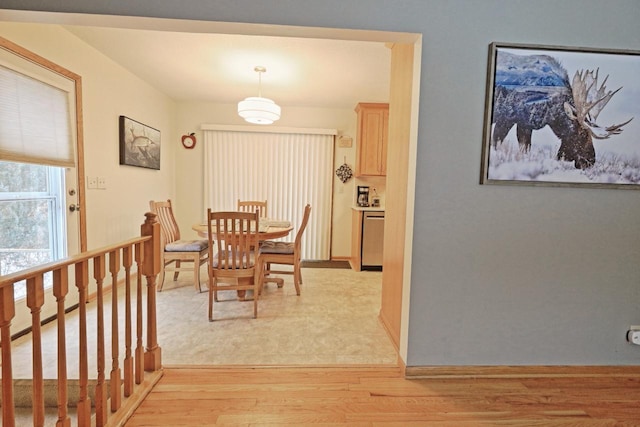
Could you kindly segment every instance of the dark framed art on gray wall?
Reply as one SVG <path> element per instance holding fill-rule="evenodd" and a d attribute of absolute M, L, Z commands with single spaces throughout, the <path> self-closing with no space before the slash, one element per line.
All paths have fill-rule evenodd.
<path fill-rule="evenodd" d="M 119 116 L 120 164 L 160 170 L 160 151 L 161 136 L 160 131 L 156 129 L 136 121 L 125 116 Z"/>
<path fill-rule="evenodd" d="M 481 178 L 481 184 L 509 184 L 630 188 L 640 189 L 640 85 L 640 52 L 547 46 L 491 43 L 489 54 Z"/>

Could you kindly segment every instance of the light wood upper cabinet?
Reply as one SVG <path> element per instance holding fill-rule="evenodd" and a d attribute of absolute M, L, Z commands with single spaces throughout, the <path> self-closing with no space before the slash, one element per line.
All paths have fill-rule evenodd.
<path fill-rule="evenodd" d="M 357 116 L 356 155 L 357 156 L 356 167 L 356 176 L 386 176 L 388 135 L 388 123 L 389 105 L 386 103 L 358 103 L 355 109 Z"/>

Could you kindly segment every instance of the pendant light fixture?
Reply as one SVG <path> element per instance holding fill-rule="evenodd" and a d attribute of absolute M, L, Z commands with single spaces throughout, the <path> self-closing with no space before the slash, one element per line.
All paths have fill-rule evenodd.
<path fill-rule="evenodd" d="M 266 68 L 261 66 L 257 66 L 253 69 L 258 73 L 259 79 L 259 88 L 257 97 L 248 97 L 238 103 L 238 114 L 248 122 L 250 123 L 267 125 L 272 123 L 280 118 L 281 108 L 272 99 L 261 97 L 261 73 L 266 72 Z"/>

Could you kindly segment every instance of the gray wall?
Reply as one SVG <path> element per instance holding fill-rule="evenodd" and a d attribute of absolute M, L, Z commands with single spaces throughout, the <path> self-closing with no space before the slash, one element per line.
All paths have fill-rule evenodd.
<path fill-rule="evenodd" d="M 488 44 L 493 41 L 610 48 L 640 49 L 640 3 L 636 0 L 527 0 L 441 0 L 382 0 L 214 1 L 210 0 L 111 2 L 87 0 L 66 6 L 57 0 L 0 0 L 0 7 L 7 8 L 117 14 L 411 32 L 424 34 L 422 62 L 415 223 L 408 358 L 406 365 L 639 364 L 640 348 L 626 343 L 624 336 L 629 325 L 640 323 L 640 192 L 626 190 L 571 188 L 484 186 L 478 184 L 481 154 L 485 84 Z M 640 117 L 625 130 L 640 135 Z"/>

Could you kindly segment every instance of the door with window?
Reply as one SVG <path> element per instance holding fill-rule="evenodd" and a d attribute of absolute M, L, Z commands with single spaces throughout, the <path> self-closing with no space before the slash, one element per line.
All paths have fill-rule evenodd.
<path fill-rule="evenodd" d="M 84 249 L 81 212 L 82 189 L 78 188 L 78 178 L 82 163 L 78 156 L 81 140 L 78 136 L 78 122 L 80 78 L 74 74 L 0 37 L 0 276 L 76 254 Z M 26 305 L 26 283 L 20 283 L 13 289 L 17 315 L 12 323 L 12 334 L 30 327 L 31 322 L 30 312 Z M 46 319 L 56 313 L 55 298 L 51 296 L 52 278 L 45 276 L 45 306 L 40 317 Z M 65 305 L 69 307 L 77 303 L 78 297 L 71 284 Z"/>

